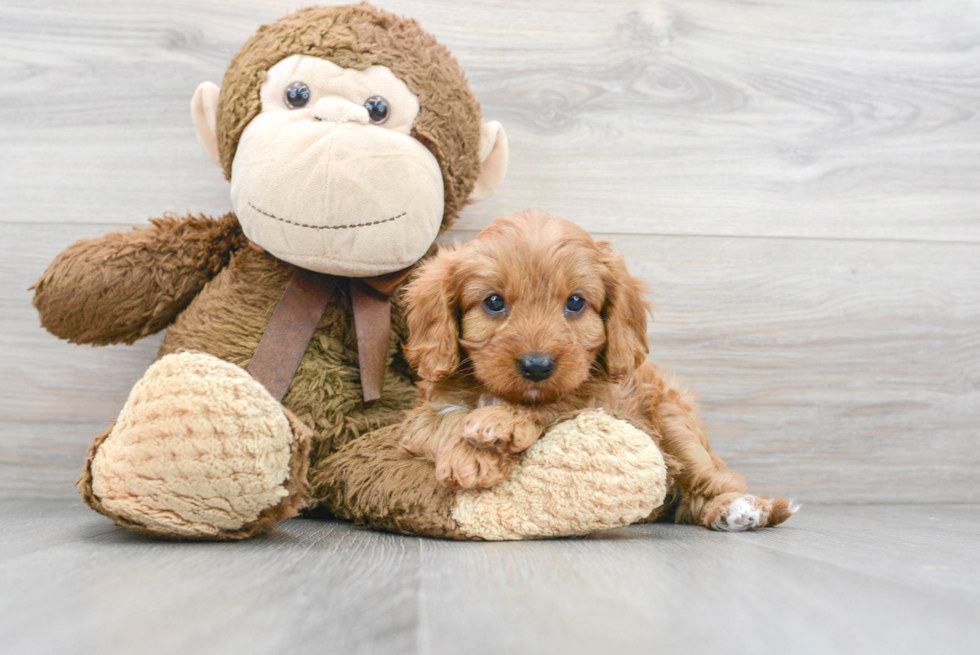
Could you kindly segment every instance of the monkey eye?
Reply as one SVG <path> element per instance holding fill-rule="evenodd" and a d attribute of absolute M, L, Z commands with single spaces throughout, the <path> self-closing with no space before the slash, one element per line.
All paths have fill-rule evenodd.
<path fill-rule="evenodd" d="M 505 311 L 506 305 L 503 297 L 498 294 L 493 294 L 484 299 L 483 304 L 484 308 L 489 312 L 493 314 L 499 314 Z"/>
<path fill-rule="evenodd" d="M 390 114 L 390 110 L 387 100 L 381 96 L 376 95 L 367 99 L 364 103 L 364 107 L 367 109 L 370 121 L 374 124 L 379 125 L 385 122 L 388 118 Z"/>
<path fill-rule="evenodd" d="M 284 97 L 285 102 L 290 108 L 295 109 L 301 108 L 305 106 L 309 103 L 311 96 L 311 91 L 309 86 L 302 81 L 292 82 L 285 90 Z"/>
<path fill-rule="evenodd" d="M 578 314 L 582 312 L 586 305 L 586 301 L 580 294 L 572 294 L 566 302 L 565 311 L 571 314 Z"/>

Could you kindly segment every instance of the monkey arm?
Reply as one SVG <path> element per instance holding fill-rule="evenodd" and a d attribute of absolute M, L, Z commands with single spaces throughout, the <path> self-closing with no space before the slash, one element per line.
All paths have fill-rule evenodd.
<path fill-rule="evenodd" d="M 130 343 L 167 327 L 211 278 L 226 266 L 233 252 L 247 243 L 233 213 L 217 219 L 190 216 L 180 218 L 168 215 L 151 221 L 151 225 L 76 242 L 59 254 L 32 288 L 35 292 L 33 303 L 39 313 L 42 326 L 58 337 L 77 343 L 104 345 L 123 342 Z"/>

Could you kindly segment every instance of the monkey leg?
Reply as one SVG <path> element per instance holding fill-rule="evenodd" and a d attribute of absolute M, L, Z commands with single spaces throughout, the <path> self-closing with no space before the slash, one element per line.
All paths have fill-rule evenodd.
<path fill-rule="evenodd" d="M 242 368 L 213 356 L 196 353 L 179 353 L 166 356 L 153 364 L 136 384 L 116 422 L 93 442 L 78 487 L 85 502 L 123 527 L 147 534 L 184 539 L 240 539 L 271 529 L 277 521 L 296 515 L 309 500 L 308 465 L 311 431 L 283 407 Z"/>
<path fill-rule="evenodd" d="M 315 498 L 335 515 L 374 527 L 406 533 L 461 539 L 508 540 L 578 535 L 623 526 L 646 518 L 662 505 L 666 491 L 666 469 L 660 452 L 649 436 L 630 424 L 593 409 L 557 425 L 524 453 L 508 478 L 491 489 L 454 492 L 436 480 L 432 462 L 412 456 L 401 448 L 397 424 L 363 436 L 328 458 L 311 475 Z"/>

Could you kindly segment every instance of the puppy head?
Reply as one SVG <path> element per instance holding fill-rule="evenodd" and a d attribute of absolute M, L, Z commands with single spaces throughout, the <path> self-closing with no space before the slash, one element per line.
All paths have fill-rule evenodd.
<path fill-rule="evenodd" d="M 436 382 L 461 369 L 470 370 L 492 395 L 514 403 L 551 403 L 594 377 L 616 380 L 634 371 L 647 357 L 646 318 L 650 306 L 643 296 L 644 284 L 629 274 L 621 258 L 610 250 L 608 242 L 595 242 L 583 229 L 565 220 L 530 210 L 496 220 L 466 246 L 444 249 L 423 265 L 406 290 L 410 335 L 405 354 L 423 379 Z"/>

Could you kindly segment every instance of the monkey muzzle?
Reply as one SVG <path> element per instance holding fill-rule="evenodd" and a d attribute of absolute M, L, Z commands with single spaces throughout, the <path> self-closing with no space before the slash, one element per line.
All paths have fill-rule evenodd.
<path fill-rule="evenodd" d="M 243 131 L 232 168 L 231 200 L 246 237 L 276 257 L 304 268 L 333 275 L 366 277 L 388 273 L 408 267 L 422 257 L 437 237 L 444 212 L 444 191 L 440 164 L 428 149 L 411 136 L 354 120 L 297 120 L 297 116 L 282 112 L 259 114 Z"/>

